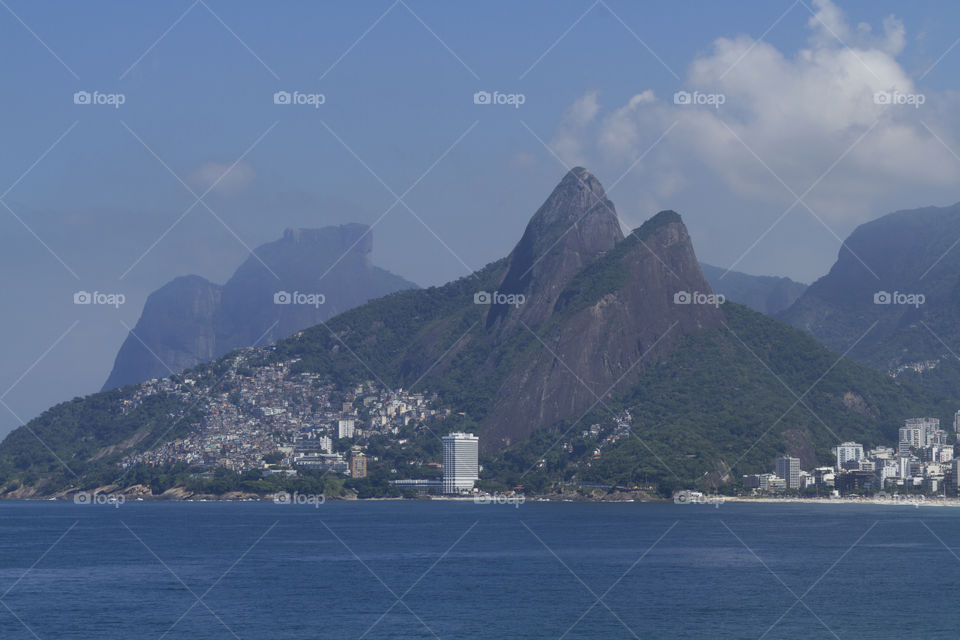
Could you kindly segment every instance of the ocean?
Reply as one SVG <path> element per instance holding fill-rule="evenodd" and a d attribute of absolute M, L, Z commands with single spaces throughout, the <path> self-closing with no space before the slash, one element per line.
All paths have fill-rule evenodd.
<path fill-rule="evenodd" d="M 167 638 L 171 639 L 459 638 L 956 638 L 960 633 L 960 617 L 954 599 L 960 579 L 960 509 L 882 505 L 562 503 L 486 504 L 452 501 L 331 501 L 321 504 L 128 502 L 114 505 L 47 502 L 2 502 L 0 511 L 0 638 L 7 640 Z"/>

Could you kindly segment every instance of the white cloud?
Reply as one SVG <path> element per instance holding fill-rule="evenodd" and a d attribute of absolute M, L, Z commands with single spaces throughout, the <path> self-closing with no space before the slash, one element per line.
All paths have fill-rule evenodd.
<path fill-rule="evenodd" d="M 214 192 L 223 195 L 233 195 L 246 189 L 252 182 L 256 176 L 256 172 L 250 164 L 244 161 L 238 162 L 235 166 L 230 163 L 211 162 L 205 163 L 189 174 L 188 181 L 203 191 L 210 189 Z"/>
<path fill-rule="evenodd" d="M 643 152 L 637 148 L 639 143 L 638 120 L 636 114 L 637 110 L 644 106 L 655 102 L 655 95 L 653 90 L 647 89 L 641 93 L 634 95 L 627 104 L 606 117 L 600 132 L 599 145 L 607 151 L 621 158 L 629 158 Z"/>
<path fill-rule="evenodd" d="M 644 161 L 636 179 L 646 182 L 646 193 L 669 195 L 681 184 L 702 179 L 672 180 L 670 189 L 655 182 L 657 174 L 695 176 L 706 169 L 706 180 L 719 181 L 734 196 L 753 203 L 789 204 L 793 199 L 781 181 L 799 195 L 825 175 L 805 199 L 826 221 L 859 222 L 890 210 L 886 198 L 906 190 L 954 185 L 960 163 L 927 129 L 935 130 L 947 145 L 960 149 L 948 135 L 956 98 L 947 93 L 926 95 L 922 106 L 876 104 L 874 97 L 878 92 L 918 93 L 914 81 L 896 59 L 907 39 L 903 24 L 892 16 L 883 21 L 883 34 L 873 34 L 867 24 L 851 29 L 841 11 L 830 0 L 818 0 L 808 26 L 811 34 L 806 48 L 787 54 L 767 42 L 744 36 L 716 39 L 711 51 L 692 60 L 682 85 L 686 91 L 723 94 L 725 101 L 720 107 L 673 104 L 672 95 L 658 101 L 649 89 L 602 116 L 595 92 L 578 99 L 559 127 L 553 143 L 589 166 L 627 167 L 673 124 L 677 124 Z M 569 123 L 573 112 L 590 112 L 576 128 Z"/>
<path fill-rule="evenodd" d="M 561 122 L 550 144 L 551 148 L 569 165 L 583 164 L 585 160 L 583 145 L 587 128 L 595 119 L 600 110 L 596 91 L 590 91 L 573 103 L 565 112 Z"/>

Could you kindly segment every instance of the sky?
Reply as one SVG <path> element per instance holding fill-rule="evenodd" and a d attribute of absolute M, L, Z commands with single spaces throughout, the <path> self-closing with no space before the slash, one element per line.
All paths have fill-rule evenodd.
<path fill-rule="evenodd" d="M 100 389 L 148 294 L 176 276 L 194 273 L 222 283 L 256 246 L 281 236 L 283 229 L 360 222 L 373 225 L 374 262 L 423 286 L 443 284 L 508 254 L 531 216 L 570 167 L 584 165 L 602 181 L 626 231 L 665 208 L 682 214 L 700 260 L 726 268 L 811 282 L 828 271 L 844 238 L 857 226 L 892 211 L 960 202 L 960 138 L 957 81 L 960 58 L 960 5 L 951 2 L 703 1 L 680 3 L 601 0 L 458 3 L 422 0 L 264 3 L 193 0 L 148 3 L 3 0 L 0 4 L 0 47 L 4 100 L 0 101 L 0 291 L 4 295 L 0 368 L 0 437 L 53 404 Z M 74 305 L 79 290 L 111 295 L 113 304 Z"/>

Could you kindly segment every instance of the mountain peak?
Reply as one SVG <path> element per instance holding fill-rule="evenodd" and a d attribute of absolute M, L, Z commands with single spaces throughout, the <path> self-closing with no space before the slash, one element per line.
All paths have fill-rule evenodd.
<path fill-rule="evenodd" d="M 590 171 L 583 167 L 578 166 L 569 170 L 562 180 L 559 186 L 569 183 L 575 184 L 594 192 L 601 198 L 605 198 L 605 193 L 601 183 Z"/>
<path fill-rule="evenodd" d="M 607 223 L 611 220 L 616 221 L 617 217 L 612 203 L 607 199 L 604 188 L 598 179 L 586 169 L 582 167 L 575 167 L 566 174 L 531 220 L 529 225 L 540 227 L 540 232 L 549 232 L 548 227 L 557 224 L 571 225 L 583 218 L 597 206 L 602 209 L 600 218 L 604 218 Z"/>
<path fill-rule="evenodd" d="M 676 223 L 683 225 L 681 215 L 672 210 L 663 210 L 644 222 L 641 226 L 635 229 L 632 233 L 642 239 L 648 236 L 660 228 L 669 224 Z"/>
<path fill-rule="evenodd" d="M 600 181 L 584 168 L 576 167 L 567 173 L 530 220 L 521 239 L 509 257 L 510 266 L 500 288 L 503 293 L 523 294 L 529 299 L 522 313 L 528 322 L 537 323 L 549 316 L 560 293 L 571 278 L 585 266 L 617 244 L 623 236 L 613 203 L 607 198 Z M 488 327 L 508 314 L 508 307 L 493 305 L 487 320 Z"/>
<path fill-rule="evenodd" d="M 372 232 L 367 225 L 352 223 L 322 228 L 287 228 L 281 238 L 257 247 L 224 285 L 214 284 L 199 276 L 181 276 L 149 295 L 139 320 L 122 345 L 104 389 L 119 387 L 189 368 L 238 348 L 267 343 L 322 322 L 339 313 L 367 301 L 417 285 L 372 265 Z M 325 301 L 320 305 L 275 304 L 275 295 L 280 291 L 322 293 Z"/>
<path fill-rule="evenodd" d="M 275 242 L 290 245 L 329 247 L 333 249 L 337 247 L 348 248 L 353 247 L 360 253 L 372 253 L 372 231 L 367 225 L 356 223 L 350 223 L 342 225 L 319 228 L 305 228 L 291 227 L 284 230 L 282 239 Z"/>

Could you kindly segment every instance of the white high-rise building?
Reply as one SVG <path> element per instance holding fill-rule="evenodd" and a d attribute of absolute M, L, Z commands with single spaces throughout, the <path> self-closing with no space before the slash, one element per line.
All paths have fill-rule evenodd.
<path fill-rule="evenodd" d="M 901 452 L 912 447 L 919 448 L 925 445 L 924 433 L 922 428 L 918 426 L 906 426 L 899 429 L 899 446 L 898 448 Z"/>
<path fill-rule="evenodd" d="M 317 438 L 317 442 L 320 449 L 328 454 L 333 452 L 333 446 L 332 439 L 328 436 L 320 436 Z"/>
<path fill-rule="evenodd" d="M 478 438 L 471 433 L 461 433 L 457 432 L 443 437 L 443 474 L 442 489 L 444 494 L 457 494 L 468 493 L 472 491 L 476 482 L 479 478 L 478 447 Z"/>
<path fill-rule="evenodd" d="M 836 465 L 838 469 L 842 469 L 845 462 L 852 460 L 859 462 L 863 457 L 863 448 L 862 444 L 851 442 L 844 442 L 833 449 L 836 456 Z"/>
<path fill-rule="evenodd" d="M 339 419 L 338 423 L 337 436 L 339 439 L 348 438 L 352 438 L 355 434 L 355 421 L 352 419 Z"/>

